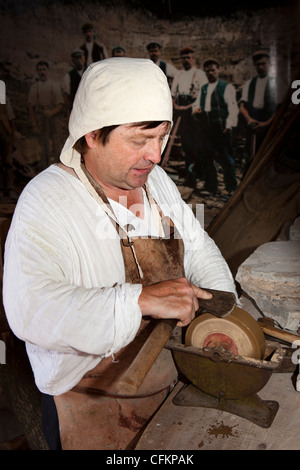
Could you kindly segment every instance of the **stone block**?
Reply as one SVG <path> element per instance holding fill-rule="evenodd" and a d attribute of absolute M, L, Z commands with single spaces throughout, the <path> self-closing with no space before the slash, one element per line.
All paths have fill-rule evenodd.
<path fill-rule="evenodd" d="M 282 328 L 296 331 L 300 323 L 300 241 L 277 241 L 264 244 L 255 250 L 240 266 L 237 273 L 236 278 L 244 292 L 253 299 L 258 307 L 264 315 L 272 318 L 278 322 Z"/>

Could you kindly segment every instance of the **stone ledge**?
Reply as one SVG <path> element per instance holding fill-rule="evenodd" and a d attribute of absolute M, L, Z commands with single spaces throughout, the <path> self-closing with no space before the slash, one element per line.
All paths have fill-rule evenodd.
<path fill-rule="evenodd" d="M 259 247 L 255 251 L 239 268 L 235 279 L 240 283 L 242 290 L 252 298 L 264 315 L 272 318 L 278 322 L 282 328 L 293 330 L 297 330 L 300 322 L 300 241 L 278 241 L 267 243 Z"/>

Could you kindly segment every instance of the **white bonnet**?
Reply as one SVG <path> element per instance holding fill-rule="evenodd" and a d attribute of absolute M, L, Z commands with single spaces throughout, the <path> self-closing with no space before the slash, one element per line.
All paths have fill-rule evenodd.
<path fill-rule="evenodd" d="M 69 136 L 65 143 L 59 159 L 66 165 L 74 168 L 80 165 L 80 154 L 72 148 L 78 139 L 89 132 L 108 126 L 147 121 L 172 121 L 172 102 L 170 90 L 166 76 L 158 66 L 148 59 L 141 59 L 121 57 L 117 57 L 96 62 L 90 65 L 83 75 L 76 94 L 69 122 Z M 168 136 L 163 144 L 166 144 Z"/>

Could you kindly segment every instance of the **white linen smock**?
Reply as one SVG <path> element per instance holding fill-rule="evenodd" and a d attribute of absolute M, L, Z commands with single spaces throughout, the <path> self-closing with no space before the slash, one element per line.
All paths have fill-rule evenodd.
<path fill-rule="evenodd" d="M 3 296 L 7 318 L 14 333 L 25 342 L 37 386 L 42 392 L 52 395 L 60 395 L 75 386 L 86 372 L 96 366 L 102 358 L 112 355 L 133 340 L 141 322 L 141 311 L 137 302 L 143 286 L 125 283 L 124 264 L 118 235 L 108 217 L 80 180 L 60 167 L 52 165 L 29 182 L 20 197 L 16 207 L 5 248 Z M 183 240 L 185 248 L 185 270 L 187 279 L 199 286 L 235 292 L 234 282 L 228 267 L 219 250 L 203 229 L 190 208 L 182 199 L 175 185 L 160 167 L 155 167 L 148 178 L 149 190 L 165 215 L 172 218 Z"/>

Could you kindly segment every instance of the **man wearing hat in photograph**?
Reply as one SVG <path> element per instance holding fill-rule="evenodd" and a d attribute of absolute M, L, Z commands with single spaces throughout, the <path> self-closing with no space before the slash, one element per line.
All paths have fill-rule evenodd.
<path fill-rule="evenodd" d="M 85 43 L 79 47 L 84 51 L 85 57 L 85 65 L 86 67 L 92 63 L 97 61 L 102 60 L 108 57 L 106 49 L 103 44 L 99 44 L 94 40 L 95 36 L 93 24 L 89 23 L 85 23 L 82 27 L 82 32 L 85 39 Z"/>
<path fill-rule="evenodd" d="M 126 55 L 126 50 L 121 46 L 115 46 L 112 50 L 112 57 L 125 57 Z"/>
<path fill-rule="evenodd" d="M 185 174 L 186 184 L 196 187 L 197 177 L 203 178 L 202 169 L 202 164 L 200 159 L 199 144 L 199 128 L 192 114 L 192 110 L 193 104 L 202 87 L 207 81 L 206 75 L 203 71 L 195 66 L 194 50 L 190 47 L 183 47 L 180 52 L 180 56 L 183 69 L 179 71 L 172 84 L 171 89 L 175 114 L 175 120 L 180 119 L 180 124 L 178 132 L 180 136 L 182 147 L 185 157 Z"/>
<path fill-rule="evenodd" d="M 158 164 L 169 136 L 172 124 L 172 100 L 166 76 L 151 60 L 122 57 L 107 59 L 93 64 L 85 71 L 76 94 L 69 122 L 69 136 L 60 154 L 60 163 L 49 168 L 29 182 L 19 199 L 7 239 L 5 251 L 3 295 L 7 318 L 14 333 L 25 342 L 37 385 L 43 395 L 44 430 L 51 448 L 58 448 L 60 440 L 63 449 L 106 450 L 133 449 L 142 430 L 176 383 L 178 373 L 169 350 L 163 348 L 137 391 L 124 397 L 120 391 L 120 381 L 152 330 L 154 319 L 174 319 L 178 326 L 187 326 L 194 317 L 201 299 L 210 299 L 212 295 L 198 286 L 235 292 L 234 282 L 228 267 L 220 252 L 181 197 L 175 185 Z"/>
<path fill-rule="evenodd" d="M 253 64 L 256 70 L 256 76 L 246 82 L 243 87 L 241 98 L 239 102 L 240 112 L 247 124 L 246 133 L 246 146 L 248 154 L 248 160 L 251 160 L 260 146 L 268 130 L 278 106 L 282 100 L 284 87 L 277 77 L 270 76 L 270 53 L 266 50 L 258 50 L 252 55 Z"/>
<path fill-rule="evenodd" d="M 75 49 L 71 54 L 71 59 L 74 66 L 64 77 L 62 87 L 62 91 L 67 111 L 68 115 L 70 114 L 72 107 L 75 95 L 81 79 L 83 73 L 85 69 L 85 59 L 84 52 L 80 49 Z"/>
<path fill-rule="evenodd" d="M 62 125 L 64 101 L 61 90 L 61 84 L 59 83 L 50 76 L 49 62 L 42 59 L 36 63 L 37 80 L 32 85 L 30 89 L 28 98 L 30 119 L 31 119 L 33 133 L 38 139 L 40 146 L 40 170 L 45 169 L 53 161 L 57 161 L 58 153 L 63 141 Z"/>
<path fill-rule="evenodd" d="M 215 162 L 218 162 L 222 166 L 225 188 L 229 195 L 236 189 L 237 183 L 235 171 L 235 165 L 232 153 L 231 130 L 237 126 L 239 109 L 237 104 L 235 88 L 228 82 L 219 78 L 220 69 L 218 60 L 213 58 L 209 58 L 204 61 L 203 65 L 208 81 L 201 89 L 194 104 L 193 111 L 195 116 L 198 116 L 200 125 L 201 141 L 201 149 L 204 172 L 204 189 L 214 194 L 218 191 L 218 184 L 217 173 Z"/>
<path fill-rule="evenodd" d="M 168 82 L 170 86 L 170 88 L 175 77 L 178 72 L 177 68 L 175 67 L 171 64 L 165 61 L 160 59 L 162 46 L 157 42 L 151 41 L 153 42 L 148 43 L 146 47 L 149 54 L 149 58 L 157 65 L 160 67 L 167 77 L 168 78 Z"/>

